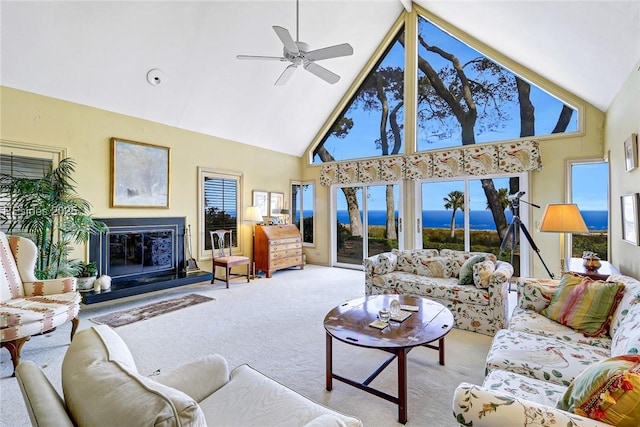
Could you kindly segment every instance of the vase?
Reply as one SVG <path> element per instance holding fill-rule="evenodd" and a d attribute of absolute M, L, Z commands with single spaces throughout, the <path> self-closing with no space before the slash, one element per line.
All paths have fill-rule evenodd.
<path fill-rule="evenodd" d="M 96 279 L 96 276 L 93 276 L 89 277 L 80 277 L 76 278 L 76 280 L 77 290 L 81 292 L 86 292 L 93 291 L 94 289 L 94 283 Z"/>
<path fill-rule="evenodd" d="M 583 264 L 586 270 L 591 271 L 595 271 L 601 267 L 601 263 L 599 259 L 597 258 L 585 258 Z"/>

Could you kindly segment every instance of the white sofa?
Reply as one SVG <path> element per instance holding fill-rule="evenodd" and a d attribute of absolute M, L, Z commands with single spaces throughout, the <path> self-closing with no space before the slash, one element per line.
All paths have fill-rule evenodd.
<path fill-rule="evenodd" d="M 640 353 L 640 282 L 632 277 L 617 275 L 608 277 L 609 282 L 622 282 L 625 286 L 624 293 L 612 317 L 607 337 L 586 337 L 581 333 L 547 318 L 540 313 L 550 302 L 560 280 L 544 279 L 519 279 L 517 283 L 518 291 L 518 304 L 509 323 L 509 329 L 499 331 L 494 338 L 487 357 L 486 365 L 487 375 L 482 385 L 463 383 L 455 390 L 453 401 L 453 413 L 460 425 L 479 427 L 488 426 L 516 426 L 533 425 L 547 427 L 567 426 L 582 427 L 601 427 L 609 424 L 559 409 L 556 406 L 573 380 L 582 372 L 593 364 L 615 356 Z"/>
<path fill-rule="evenodd" d="M 493 336 L 499 329 L 506 327 L 509 285 L 509 281 L 513 273 L 513 267 L 509 263 L 497 260 L 494 254 L 458 251 L 446 249 L 394 250 L 363 259 L 365 275 L 365 295 L 386 294 L 399 294 L 421 296 L 440 302 L 452 311 L 456 322 L 454 327 Z M 476 255 L 486 258 L 481 262 L 473 265 L 471 283 L 461 284 L 460 272 L 465 269 L 465 264 Z"/>
<path fill-rule="evenodd" d="M 219 355 L 206 356 L 168 372 L 149 377 L 140 374 L 137 370 L 132 356 L 123 340 L 109 326 L 99 325 L 77 333 L 64 358 L 62 368 L 63 401 L 38 367 L 31 362 L 23 362 L 17 367 L 16 374 L 33 426 L 128 426 L 235 426 L 287 426 L 328 427 L 363 426 L 358 419 L 346 416 L 313 402 L 246 365 L 241 365 L 230 372 L 225 360 Z"/>

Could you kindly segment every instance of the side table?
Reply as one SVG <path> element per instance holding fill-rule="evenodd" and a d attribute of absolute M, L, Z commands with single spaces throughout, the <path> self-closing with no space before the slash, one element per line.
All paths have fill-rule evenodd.
<path fill-rule="evenodd" d="M 606 261 L 601 261 L 601 267 L 594 271 L 590 271 L 585 269 L 582 258 L 570 258 L 566 263 L 567 267 L 567 271 L 589 277 L 595 280 L 606 280 L 611 274 L 619 275 L 620 273 L 612 264 Z"/>

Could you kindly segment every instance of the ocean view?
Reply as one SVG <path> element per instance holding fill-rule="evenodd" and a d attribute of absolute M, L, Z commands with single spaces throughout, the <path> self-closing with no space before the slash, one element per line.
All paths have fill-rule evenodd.
<path fill-rule="evenodd" d="M 441 210 L 425 210 L 422 214 L 422 223 L 424 228 L 444 228 L 448 229 L 450 227 L 451 211 Z M 586 224 L 588 228 L 591 232 L 606 232 L 608 228 L 608 218 L 607 211 L 581 211 Z M 470 218 L 471 229 L 476 230 L 495 230 L 495 225 L 490 211 L 470 211 Z M 374 211 L 369 211 L 369 225 L 385 225 L 385 219 L 386 211 L 382 210 L 376 210 Z M 349 223 L 348 215 L 347 211 L 338 211 L 338 219 L 340 223 L 347 224 Z M 463 213 L 457 210 L 456 215 L 456 228 L 463 228 Z M 511 211 L 506 212 L 507 221 L 511 223 L 512 217 Z M 310 211 L 307 215 L 311 215 Z"/>

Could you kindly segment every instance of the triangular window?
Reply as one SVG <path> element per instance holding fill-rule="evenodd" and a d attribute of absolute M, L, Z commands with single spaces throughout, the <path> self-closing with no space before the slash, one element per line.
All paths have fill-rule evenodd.
<path fill-rule="evenodd" d="M 494 142 L 578 131 L 578 110 L 532 84 L 459 40 L 424 18 L 418 15 L 417 48 L 417 105 L 416 118 L 416 147 L 407 151 L 404 130 L 405 106 L 412 109 L 412 103 L 406 104 L 404 98 L 405 79 L 414 74 L 416 70 L 404 70 L 405 58 L 405 30 L 403 26 L 324 137 L 313 151 L 313 164 L 398 154 L 410 152 L 443 149 L 463 145 Z M 407 19 L 413 19 L 416 15 L 406 14 Z"/>

